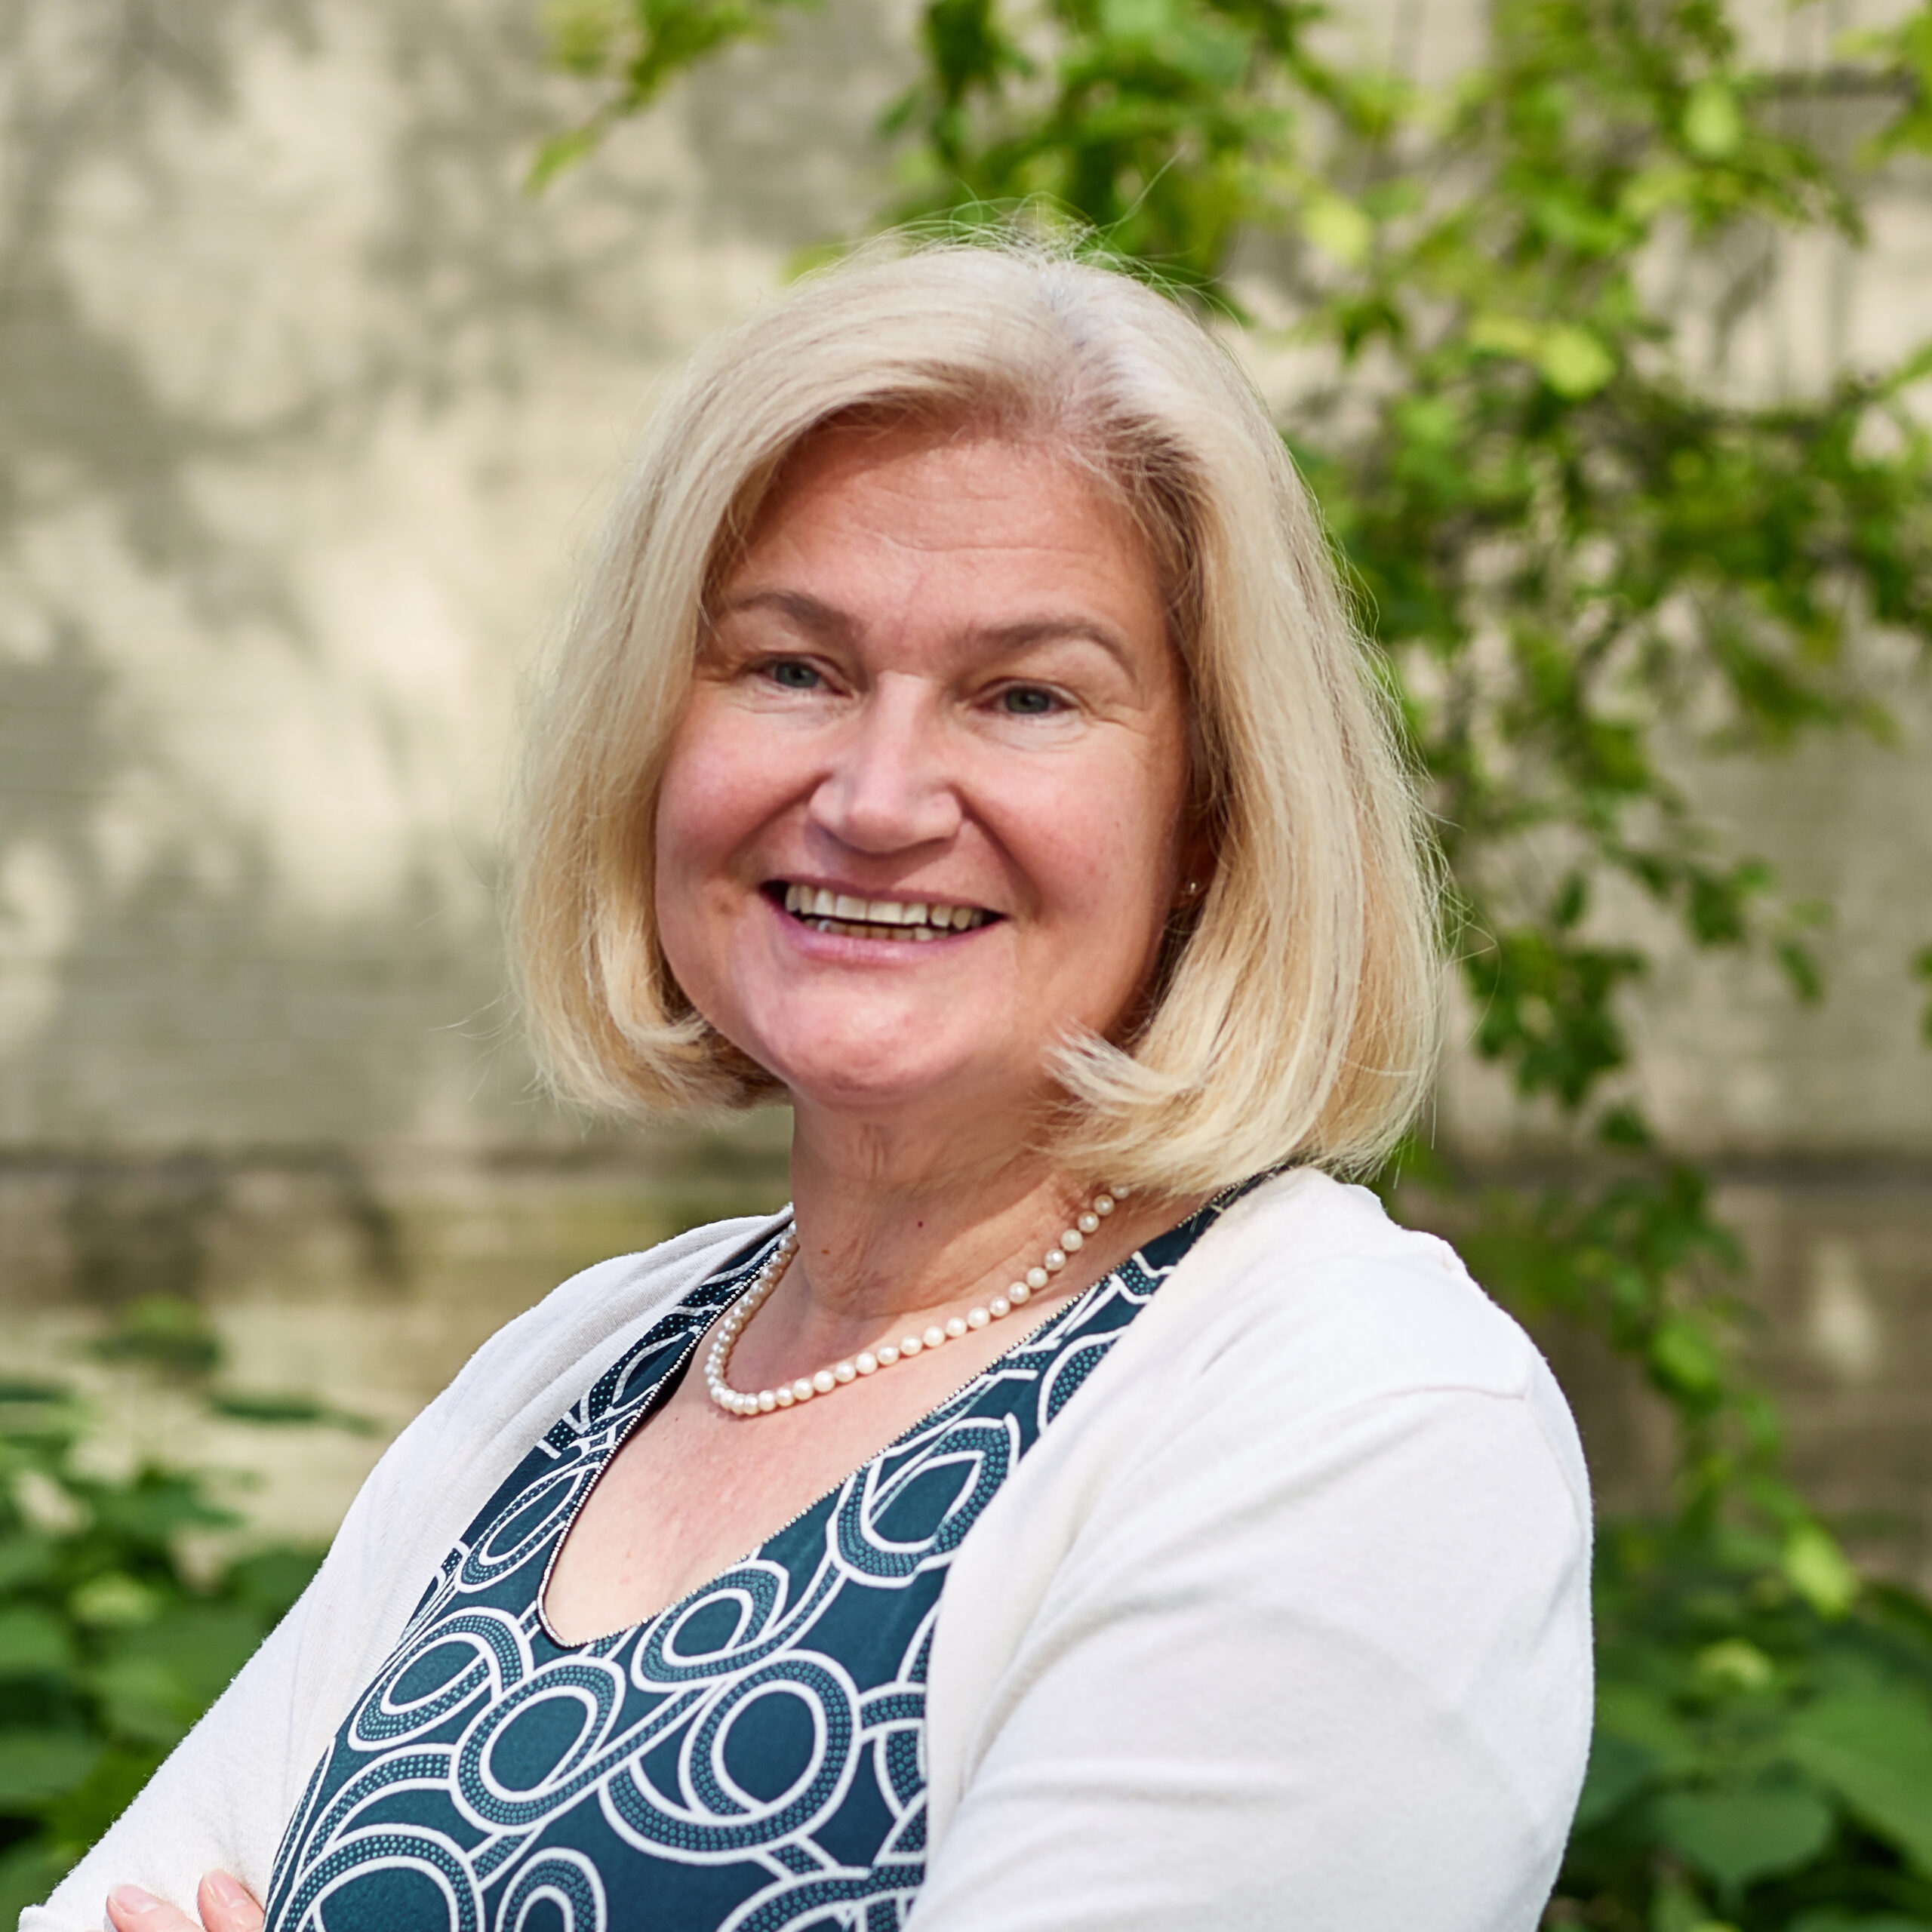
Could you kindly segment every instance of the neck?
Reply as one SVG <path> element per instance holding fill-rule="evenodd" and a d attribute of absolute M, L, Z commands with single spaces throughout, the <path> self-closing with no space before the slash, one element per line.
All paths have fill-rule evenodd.
<path fill-rule="evenodd" d="M 1013 1123 L 1004 1134 L 976 1137 L 958 1128 L 921 1134 L 906 1124 L 828 1120 L 802 1108 L 795 1115 L 791 1178 L 800 1245 L 793 1272 L 803 1276 L 811 1303 L 825 1314 L 875 1323 L 950 1305 L 995 1272 L 1032 1265 L 1100 1183 L 1095 1177 L 1070 1178 L 1031 1146 L 1025 1123 Z"/>
<path fill-rule="evenodd" d="M 789 1358 L 835 1358 L 869 1344 L 894 1326 L 921 1326 L 991 1299 L 1034 1266 L 1078 1217 L 1106 1177 L 1072 1176 L 1035 1149 L 1038 1141 L 1008 1109 L 998 1112 L 1004 1133 L 935 1122 L 924 1134 L 906 1121 L 861 1122 L 795 1106 L 792 1180 L 799 1247 L 780 1290 L 758 1321 Z M 1104 1232 L 1057 1278 L 1044 1297 L 1084 1287 L 1175 1217 L 1175 1204 L 1137 1197 L 1108 1217 Z"/>

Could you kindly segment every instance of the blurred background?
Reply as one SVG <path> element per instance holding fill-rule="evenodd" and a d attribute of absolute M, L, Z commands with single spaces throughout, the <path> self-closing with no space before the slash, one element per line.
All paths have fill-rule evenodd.
<path fill-rule="evenodd" d="M 1932 1586 L 1932 1073 L 1913 962 L 1932 940 L 1924 452 L 1891 408 L 1932 312 L 1932 171 L 1909 131 L 1931 45 L 1905 11 L 1742 0 L 1727 40 L 1704 8 L 1491 14 L 1470 0 L 1346 0 L 1329 14 L 1111 1 L 1017 20 L 961 1 L 825 0 L 817 8 L 539 7 L 527 0 L 0 0 L 0 1370 L 13 1378 L 17 1543 L 51 1549 L 159 1464 L 210 1472 L 79 1564 L 129 1585 L 14 1632 L 45 1670 L 179 1590 L 228 1606 L 206 1682 L 278 1601 L 275 1578 L 215 1586 L 223 1552 L 324 1540 L 380 1447 L 493 1329 L 582 1264 L 785 1194 L 783 1116 L 627 1130 L 568 1116 L 537 1092 L 504 994 L 494 887 L 515 710 L 658 379 L 691 344 L 777 290 L 810 251 L 902 211 L 1045 191 L 1117 228 L 1124 248 L 1207 291 L 1320 485 L 1409 685 L 1431 768 L 1446 771 L 1445 678 L 1500 679 L 1492 770 L 1543 801 L 1457 860 L 1469 891 L 1455 1051 L 1412 1169 L 1414 1212 L 1488 1241 L 1503 1284 L 1531 1235 L 1562 1244 L 1622 1186 L 1660 1188 L 1630 1287 L 1598 1221 L 1597 1276 L 1520 1295 L 1580 1402 L 1600 1490 L 1617 1509 L 1667 1510 L 1697 1405 L 1696 1346 L 1777 1404 L 1792 1489 L 1872 1577 Z M 1638 554 L 1613 516 L 1641 497 L 1663 576 L 1787 523 L 1815 581 L 1749 559 L 1678 613 L 1652 585 L 1647 658 L 1522 721 L 1534 626 L 1493 600 L 1497 573 L 1457 579 L 1458 616 L 1414 617 L 1404 544 L 1481 552 L 1535 494 L 1446 508 L 1422 457 L 1499 429 L 1518 436 L 1608 506 L 1561 539 L 1574 576 L 1550 633 L 1589 657 L 1595 543 Z M 66 1721 L 25 1705 L 0 1794 L 41 1816 L 100 1764 L 46 1745 Z M 1685 454 L 1700 437 L 1777 471 L 1687 563 L 1656 546 L 1733 488 Z M 125 1780 L 192 1711 L 152 1654 L 122 1684 Z M 1097 206 L 1046 125 L 1071 98 L 1093 115 L 1140 104 Z M 1494 300 L 1419 227 L 1465 176 L 1513 226 L 1454 232 L 1515 295 Z M 1614 781 L 1559 743 L 1563 706 L 1641 744 L 1646 777 Z M 1592 481 L 1615 420 L 1656 430 L 1655 474 Z M 1594 239 L 1544 208 L 1563 181 L 1624 230 Z M 1740 582 L 1759 658 L 1724 628 Z M 1352 96 L 1312 86 L 1309 60 L 1358 78 Z M 1602 830 L 1629 801 L 1662 831 Z M 1749 1901 L 1713 1877 L 1704 1918 Z M 1117 64 L 1069 81 L 1066 49 Z"/>

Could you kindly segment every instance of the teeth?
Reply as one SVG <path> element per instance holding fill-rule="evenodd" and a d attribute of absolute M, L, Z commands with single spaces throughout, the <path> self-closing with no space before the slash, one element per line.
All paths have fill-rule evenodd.
<path fill-rule="evenodd" d="M 989 915 L 979 908 L 928 903 L 871 900 L 794 883 L 786 884 L 782 899 L 785 909 L 821 930 L 849 936 L 926 940 L 948 931 L 968 931 L 984 924 Z"/>

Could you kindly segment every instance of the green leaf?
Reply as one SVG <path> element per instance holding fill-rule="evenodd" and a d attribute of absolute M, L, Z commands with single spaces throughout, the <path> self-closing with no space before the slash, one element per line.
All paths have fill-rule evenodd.
<path fill-rule="evenodd" d="M 1697 1767 L 1701 1757 L 1692 1734 L 1664 1697 L 1641 1685 L 1612 1683 L 1600 1685 L 1597 1697 L 1596 1742 L 1613 1737 L 1644 1749 L 1661 1773 L 1681 1773 Z"/>
<path fill-rule="evenodd" d="M 1698 1896 L 1680 1881 L 1670 1877 L 1657 1887 L 1650 1917 L 1650 1932 L 1736 1932 L 1736 1929 L 1712 1919 Z"/>
<path fill-rule="evenodd" d="M 38 1837 L 11 1846 L 0 1855 L 0 1926 L 12 1926 L 26 1907 L 43 1903 L 77 1859 L 81 1847 L 49 1843 Z"/>
<path fill-rule="evenodd" d="M 1713 78 L 1701 81 L 1691 90 L 1683 116 L 1682 129 L 1686 146 L 1706 161 L 1728 159 L 1741 147 L 1746 128 L 1734 90 L 1725 81 Z"/>
<path fill-rule="evenodd" d="M 1374 223 L 1358 204 L 1337 195 L 1312 196 L 1303 208 L 1300 220 L 1303 231 L 1310 242 L 1346 267 L 1358 267 L 1367 259 L 1374 242 Z"/>
<path fill-rule="evenodd" d="M 1699 1651 L 1693 1662 L 1697 1675 L 1707 1683 L 1734 1690 L 1751 1693 L 1767 1689 L 1777 1681 L 1776 1666 L 1762 1649 L 1743 1638 L 1734 1638 L 1719 1641 Z"/>
<path fill-rule="evenodd" d="M 97 1740 L 71 1731 L 19 1728 L 0 1730 L 0 1810 L 38 1806 L 78 1786 L 93 1770 L 102 1753 Z"/>
<path fill-rule="evenodd" d="M 1809 1862 L 1830 1839 L 1835 1823 L 1830 1807 L 1807 1790 L 1762 1785 L 1734 1791 L 1675 1791 L 1658 1798 L 1652 1810 L 1662 1840 L 1731 1896 L 1754 1880 L 1797 1869 Z"/>
<path fill-rule="evenodd" d="M 1564 324 L 1546 331 L 1537 347 L 1534 359 L 1544 380 L 1558 394 L 1572 400 L 1584 399 L 1601 390 L 1616 374 L 1617 361 L 1595 333 L 1579 325 Z"/>
<path fill-rule="evenodd" d="M 1505 355 L 1525 360 L 1535 360 L 1541 350 L 1543 334 L 1537 324 L 1522 317 L 1497 312 L 1486 312 L 1476 315 L 1468 327 L 1467 340 L 1472 350 Z"/>
<path fill-rule="evenodd" d="M 0 1539 L 0 1592 L 11 1592 L 24 1585 L 41 1582 L 50 1575 L 56 1565 L 57 1544 L 47 1536 L 32 1534 Z"/>
<path fill-rule="evenodd" d="M 1586 1777 L 1574 1820 L 1574 1829 L 1586 1832 L 1620 1812 L 1657 1770 L 1660 1760 L 1651 1749 L 1614 1733 L 1600 1730 L 1592 1738 Z"/>
<path fill-rule="evenodd" d="M 1790 1757 L 1836 1793 L 1865 1824 L 1900 1849 L 1921 1872 L 1932 1876 L 1932 1712 L 1911 1695 L 1856 1693 L 1822 1697 L 1799 1711 L 1790 1723 L 1786 1743 Z"/>
<path fill-rule="evenodd" d="M 600 146 L 605 132 L 601 123 L 592 122 L 547 139 L 540 144 L 525 176 L 525 190 L 533 194 L 540 192 L 558 176 L 582 162 Z"/>
<path fill-rule="evenodd" d="M 119 1681 L 140 1687 L 137 1692 L 192 1719 L 223 1690 L 259 1644 L 263 1632 L 260 1619 L 243 1605 L 230 1604 L 190 1604 L 177 1606 L 154 1623 L 127 1633 L 115 1647 L 109 1668 L 123 1675 Z"/>
<path fill-rule="evenodd" d="M 1782 1558 L 1783 1572 L 1792 1586 L 1820 1615 L 1833 1620 L 1843 1617 L 1857 1598 L 1859 1579 L 1835 1540 L 1816 1522 L 1804 1522 L 1793 1529 L 1786 1540 Z"/>
<path fill-rule="evenodd" d="M 0 1678 L 63 1671 L 72 1660 L 72 1645 L 65 1626 L 51 1613 L 35 1605 L 20 1604 L 0 1608 Z"/>
<path fill-rule="evenodd" d="M 624 10 L 617 0 L 545 0 L 540 25 L 550 63 L 565 71 L 587 75 L 599 73 L 610 60 L 625 26 Z"/>
<path fill-rule="evenodd" d="M 213 1412 L 229 1419 L 269 1426 L 329 1426 L 361 1435 L 378 1432 L 378 1425 L 368 1417 L 340 1409 L 298 1392 L 229 1390 L 211 1392 L 208 1404 Z"/>
<path fill-rule="evenodd" d="M 85 1625 L 103 1628 L 132 1626 L 149 1620 L 158 1613 L 162 1601 L 153 1587 L 122 1572 L 113 1571 L 92 1578 L 77 1588 L 69 1601 L 69 1608 L 76 1620 Z"/>
<path fill-rule="evenodd" d="M 1661 1322 L 1651 1339 L 1647 1355 L 1655 1379 L 1666 1389 L 1693 1396 L 1710 1396 L 1723 1386 L 1723 1358 L 1705 1328 L 1687 1318 L 1677 1315 Z"/>

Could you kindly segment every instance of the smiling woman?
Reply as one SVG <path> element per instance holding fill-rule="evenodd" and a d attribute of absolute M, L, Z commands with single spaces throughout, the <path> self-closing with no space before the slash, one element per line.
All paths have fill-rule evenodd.
<path fill-rule="evenodd" d="M 1587 1490 L 1570 1419 L 1540 1358 L 1436 1242 L 1332 1177 L 1371 1164 L 1404 1127 L 1428 1078 L 1437 1009 L 1429 869 L 1417 815 L 1308 501 L 1253 392 L 1206 331 L 1159 296 L 1100 267 L 1023 249 L 951 246 L 872 255 L 801 286 L 703 355 L 661 411 L 533 724 L 515 918 L 533 1030 L 561 1087 L 626 1111 L 790 1102 L 794 1204 L 588 1270 L 493 1341 L 384 1458 L 304 1601 L 29 1931 L 91 1923 L 103 1890 L 118 1932 L 208 1930 L 678 1932 L 835 1927 L 946 1932 L 1294 1927 L 1297 1932 L 1527 1932 L 1555 1872 L 1588 1736 Z"/>

